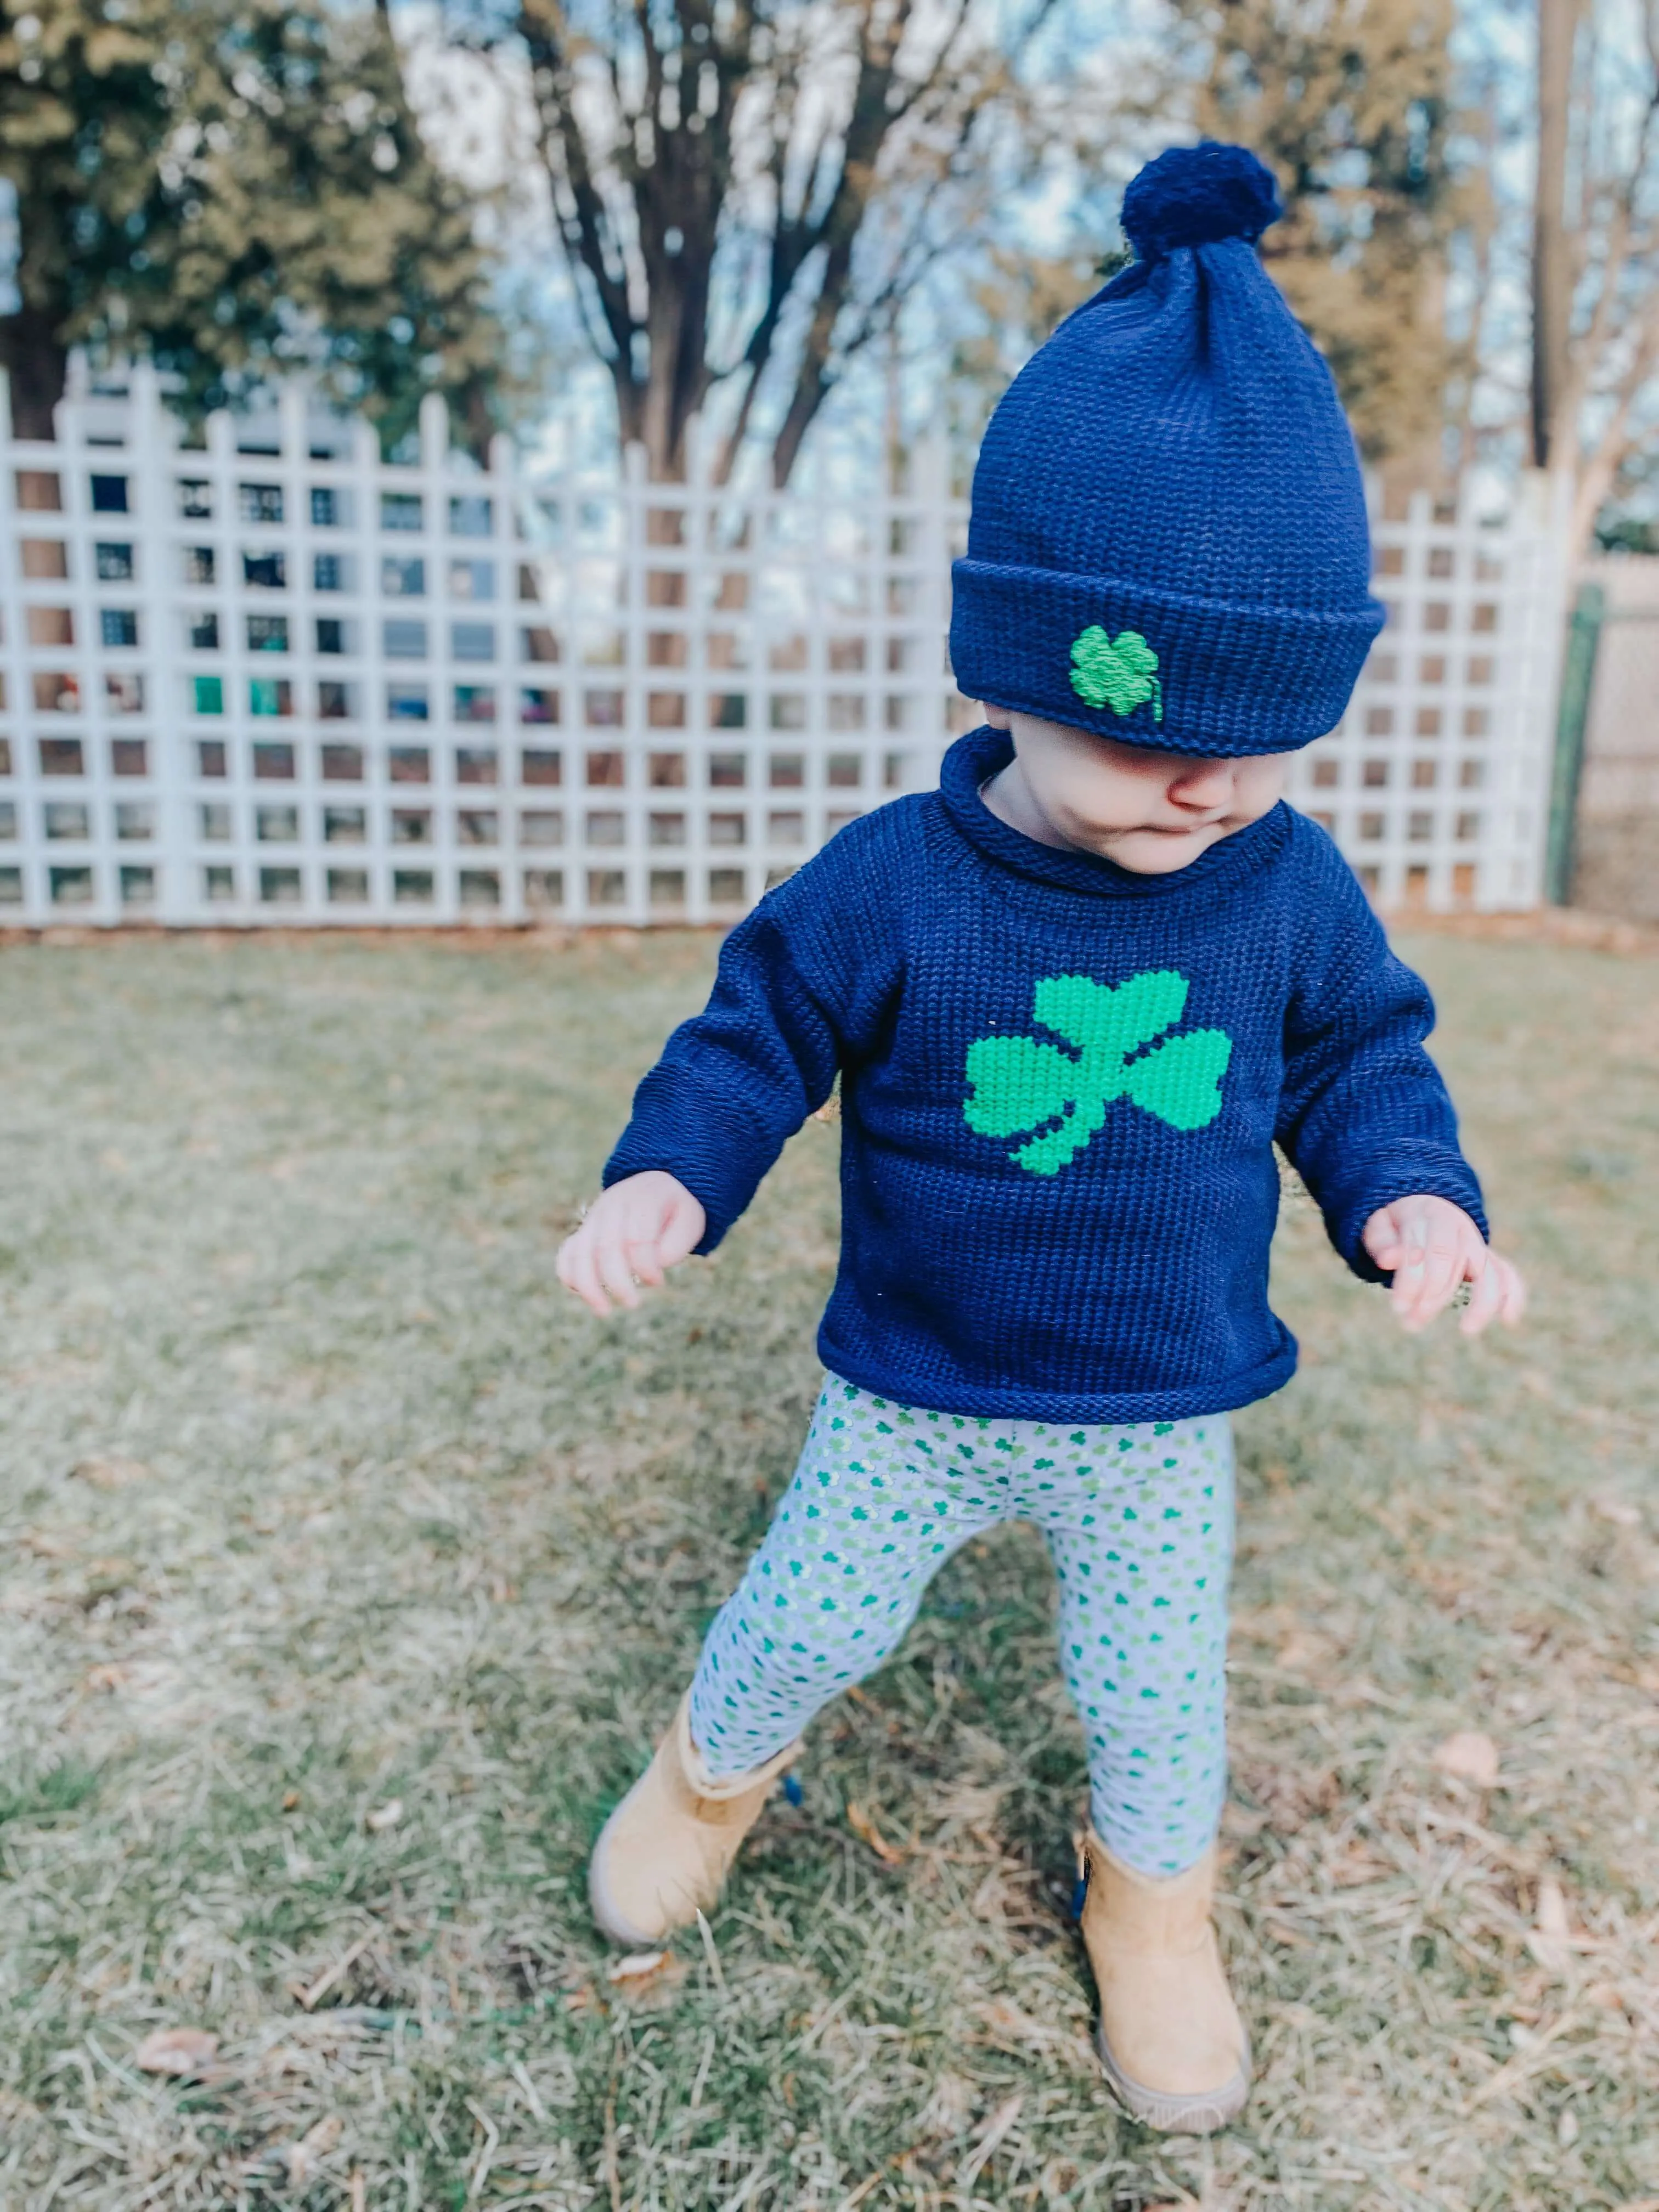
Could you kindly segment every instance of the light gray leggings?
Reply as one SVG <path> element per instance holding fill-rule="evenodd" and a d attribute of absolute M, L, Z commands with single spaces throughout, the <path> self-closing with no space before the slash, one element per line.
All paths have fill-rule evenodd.
<path fill-rule="evenodd" d="M 1075 1426 L 931 1413 L 884 1400 L 831 1376 L 819 1400 L 796 1473 L 762 1545 L 707 1636 L 691 1690 L 691 1731 L 715 1776 L 742 1772 L 781 1750 L 842 1689 L 878 1669 L 903 1638 L 930 1578 L 961 1544 L 1005 1519 L 1030 1518 L 1044 1531 L 1059 1580 L 1060 1663 L 1086 1733 L 1094 1826 L 1111 1850 L 1146 1874 L 1177 1873 L 1200 1857 L 1213 1837 L 1225 1785 L 1224 1664 L 1233 1510 L 1231 1426 L 1224 1413 L 1172 1423 Z"/>

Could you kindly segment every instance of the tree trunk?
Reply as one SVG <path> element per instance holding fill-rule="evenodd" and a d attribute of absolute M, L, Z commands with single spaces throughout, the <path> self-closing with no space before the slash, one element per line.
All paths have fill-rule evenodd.
<path fill-rule="evenodd" d="M 1531 434 L 1533 464 L 1544 470 L 1551 466 L 1553 431 L 1567 376 L 1572 298 L 1572 266 L 1565 205 L 1573 52 L 1580 0 L 1538 0 L 1538 150 L 1532 264 Z"/>
<path fill-rule="evenodd" d="M 684 482 L 689 465 L 688 432 L 706 394 L 710 380 L 704 362 L 713 259 L 699 240 L 673 254 L 654 252 L 648 256 L 649 295 L 645 324 L 648 346 L 647 369 L 637 404 L 637 435 L 645 447 L 649 478 L 654 482 Z M 639 387 L 632 374 L 618 378 L 612 370 L 620 411 Z M 644 192 L 636 186 L 636 199 L 644 200 Z"/>
<path fill-rule="evenodd" d="M 55 437 L 53 410 L 65 391 L 69 351 L 58 337 L 55 319 L 46 311 L 26 302 L 15 313 L 0 319 L 0 366 L 9 374 L 13 434 L 17 438 L 52 442 Z"/>

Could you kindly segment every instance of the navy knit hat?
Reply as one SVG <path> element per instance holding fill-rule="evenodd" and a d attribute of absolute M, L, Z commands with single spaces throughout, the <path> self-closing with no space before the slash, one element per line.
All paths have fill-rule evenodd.
<path fill-rule="evenodd" d="M 1285 751 L 1307 744 L 1340 721 L 1384 611 L 1369 594 L 1370 537 L 1357 452 L 1329 373 L 1260 262 L 1254 243 L 1280 212 L 1272 175 L 1246 149 L 1208 142 L 1167 152 L 1141 171 L 1125 192 L 1121 222 L 1140 258 L 1066 321 L 1016 378 L 989 422 L 975 471 L 967 557 L 955 563 L 951 649 L 957 685 L 967 696 L 1135 743 L 1219 757 Z"/>

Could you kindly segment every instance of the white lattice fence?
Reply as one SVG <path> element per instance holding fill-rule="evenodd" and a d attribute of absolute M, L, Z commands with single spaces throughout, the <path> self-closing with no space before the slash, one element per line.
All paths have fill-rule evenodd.
<path fill-rule="evenodd" d="M 947 670 L 949 565 L 966 526 L 939 447 L 924 447 L 901 490 L 728 495 L 707 483 L 647 487 L 641 473 L 568 479 L 529 494 L 499 441 L 485 472 L 447 451 L 441 406 L 428 407 L 418 466 L 383 465 L 372 434 L 317 414 L 295 390 L 268 416 L 210 421 L 204 447 L 189 450 L 143 374 L 121 391 L 84 390 L 62 408 L 56 445 L 0 441 L 0 921 L 255 924 L 730 919 L 850 818 L 897 791 L 930 785 L 950 737 L 977 719 Z M 1560 598 L 1542 531 L 1432 520 L 1378 525 L 1380 583 L 1392 617 L 1344 727 L 1297 762 L 1295 797 L 1331 825 L 1382 902 L 1523 906 L 1537 897 Z"/>
<path fill-rule="evenodd" d="M 1501 527 L 1483 524 L 1470 509 L 1439 517 L 1426 495 L 1419 495 L 1405 520 L 1374 520 L 1377 593 L 1389 612 L 1341 726 L 1296 758 L 1289 787 L 1293 801 L 1329 828 L 1372 895 L 1383 908 L 1420 905 L 1432 910 L 1527 908 L 1540 902 L 1565 606 L 1559 532 L 1524 506 Z"/>

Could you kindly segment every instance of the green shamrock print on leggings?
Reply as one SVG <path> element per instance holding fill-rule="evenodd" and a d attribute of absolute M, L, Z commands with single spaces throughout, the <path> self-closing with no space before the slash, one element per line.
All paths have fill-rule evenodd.
<path fill-rule="evenodd" d="M 970 1090 L 963 1110 L 971 1130 L 994 1138 L 1036 1132 L 1010 1155 L 1012 1163 L 1035 1175 L 1054 1176 L 1083 1150 L 1103 1125 L 1109 1105 L 1121 1097 L 1180 1132 L 1195 1131 L 1215 1119 L 1221 1110 L 1220 1083 L 1230 1060 L 1233 1041 L 1219 1029 L 1197 1029 L 1142 1050 L 1182 1019 L 1189 990 L 1188 979 L 1174 971 L 1147 971 L 1132 976 L 1115 989 L 1079 975 L 1043 978 L 1034 987 L 1035 1020 L 1074 1048 L 1070 1052 L 1028 1036 L 979 1037 L 969 1048 L 965 1069 Z"/>
<path fill-rule="evenodd" d="M 1094 624 L 1082 632 L 1071 647 L 1071 687 L 1089 705 L 1097 710 L 1107 707 L 1121 718 L 1150 699 L 1153 702 L 1155 720 L 1161 725 L 1163 715 L 1161 685 L 1158 674 L 1158 655 L 1140 634 L 1127 629 L 1113 641 L 1103 628 Z"/>

